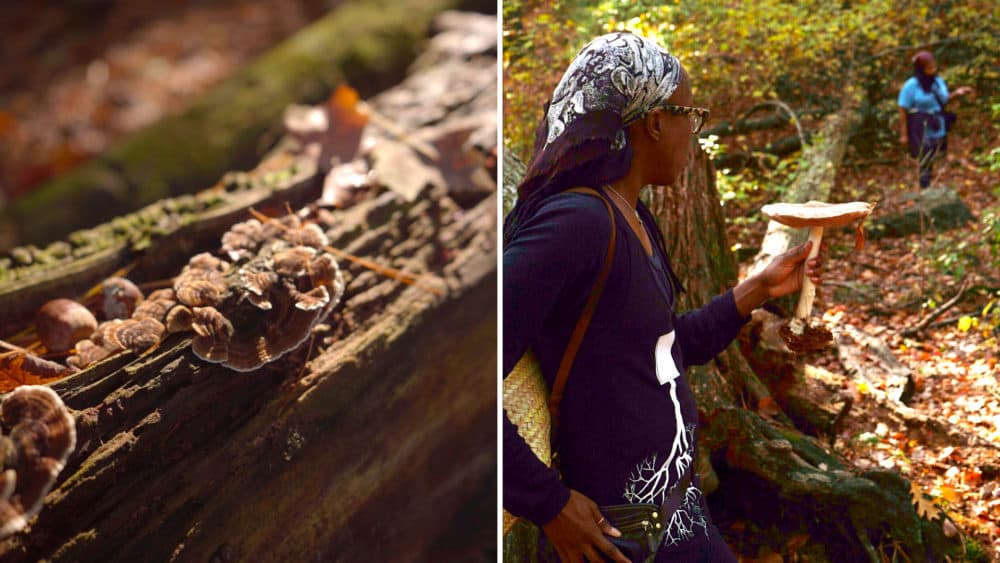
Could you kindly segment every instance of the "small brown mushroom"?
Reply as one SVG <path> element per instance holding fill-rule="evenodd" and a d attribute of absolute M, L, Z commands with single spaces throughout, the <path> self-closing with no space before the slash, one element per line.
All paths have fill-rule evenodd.
<path fill-rule="evenodd" d="M 201 253 L 191 258 L 179 275 L 175 278 L 173 287 L 178 301 L 191 307 L 200 306 L 205 307 L 218 305 L 224 298 L 227 292 L 225 272 L 230 268 L 228 263 L 208 253 Z"/>
<path fill-rule="evenodd" d="M 144 301 L 137 306 L 132 316 L 135 319 L 151 318 L 165 324 L 168 313 L 177 305 L 176 297 L 173 289 L 168 288 L 152 292 Z"/>
<path fill-rule="evenodd" d="M 253 256 L 266 238 L 265 232 L 262 223 L 256 219 L 252 219 L 234 225 L 223 235 L 221 250 L 234 262 L 246 257 Z"/>
<path fill-rule="evenodd" d="M 171 334 L 179 332 L 183 332 L 191 330 L 194 318 L 191 309 L 183 305 L 177 305 L 170 310 L 166 317 L 165 325 L 167 332 Z"/>
<path fill-rule="evenodd" d="M 240 286 L 244 291 L 244 297 L 255 306 L 263 310 L 269 310 L 274 307 L 268 297 L 270 291 L 276 280 L 276 275 L 271 272 L 242 269 L 239 271 L 240 279 Z"/>
<path fill-rule="evenodd" d="M 153 318 L 145 318 L 141 319 L 129 319 L 122 322 L 117 328 L 114 339 L 125 348 L 134 352 L 142 352 L 158 344 L 163 336 L 166 330 L 163 324 Z"/>
<path fill-rule="evenodd" d="M 98 326 L 95 316 L 84 306 L 74 301 L 67 299 L 56 299 L 48 302 L 40 309 L 36 317 L 36 326 L 40 340 L 50 352 L 61 353 L 72 349 L 77 342 L 88 337 Z"/>
<path fill-rule="evenodd" d="M 188 263 L 187 268 L 211 271 L 222 273 L 226 272 L 228 268 L 228 263 L 220 259 L 209 253 L 200 253 L 190 258 Z"/>
<path fill-rule="evenodd" d="M 273 263 L 274 271 L 280 275 L 291 277 L 297 277 L 305 273 L 309 270 L 309 266 L 316 254 L 316 249 L 306 246 L 296 246 L 276 252 L 273 257 Z"/>
<path fill-rule="evenodd" d="M 283 233 L 282 238 L 294 246 L 307 246 L 318 250 L 329 244 L 329 241 L 322 229 L 316 224 L 309 223 L 300 227 L 290 229 Z"/>
<path fill-rule="evenodd" d="M 326 306 L 330 301 L 329 293 L 325 286 L 318 286 L 306 292 L 299 292 L 295 290 L 290 291 L 295 303 L 295 307 L 301 310 L 308 311 L 318 310 Z"/>
<path fill-rule="evenodd" d="M 120 277 L 110 277 L 103 282 L 101 287 L 103 298 L 100 306 L 105 319 L 125 319 L 130 318 L 136 308 L 143 300 L 143 295 L 140 289 L 128 279 Z"/>
<path fill-rule="evenodd" d="M 192 309 L 193 315 L 192 328 L 196 335 L 192 342 L 192 349 L 198 357 L 209 362 L 218 363 L 225 362 L 228 358 L 229 343 L 234 331 L 231 322 L 217 310 L 212 307 L 196 307 Z"/>
<path fill-rule="evenodd" d="M 223 280 L 219 279 L 193 279 L 189 276 L 188 278 L 182 281 L 178 281 L 176 286 L 176 293 L 179 301 L 184 304 L 191 307 L 204 306 L 214 306 L 220 303 L 225 290 L 225 285 Z"/>
<path fill-rule="evenodd" d="M 863 202 L 855 202 L 839 204 L 811 201 L 803 204 L 782 203 L 766 205 L 761 210 L 763 214 L 772 220 L 794 228 L 810 227 L 809 240 L 812 244 L 807 260 L 815 257 L 819 252 L 824 228 L 846 226 L 855 222 L 859 222 L 856 234 L 856 249 L 863 247 L 863 233 L 860 222 L 872 212 L 874 204 Z M 832 334 L 823 327 L 811 327 L 807 322 L 815 296 L 815 286 L 809 278 L 803 274 L 802 287 L 793 322 L 779 330 L 793 352 L 804 353 L 824 348 L 832 339 Z"/>
<path fill-rule="evenodd" d="M 40 511 L 45 498 L 75 447 L 76 442 L 75 421 L 57 394 L 50 387 L 29 385 L 19 387 L 6 397 L 0 407 L 0 414 L 4 435 L 1 440 L 3 453 L 0 481 L 0 539 L 24 528 L 29 520 Z"/>

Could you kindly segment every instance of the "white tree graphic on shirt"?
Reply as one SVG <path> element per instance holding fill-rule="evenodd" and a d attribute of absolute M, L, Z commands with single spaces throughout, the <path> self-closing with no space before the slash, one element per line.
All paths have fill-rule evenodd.
<path fill-rule="evenodd" d="M 669 395 L 674 408 L 675 422 L 675 433 L 668 456 L 660 463 L 656 454 L 651 455 L 638 464 L 630 475 L 623 496 L 630 503 L 648 503 L 661 505 L 667 497 L 671 473 L 676 483 L 686 473 L 694 460 L 694 425 L 684 423 L 677 395 L 677 380 L 680 375 L 671 353 L 676 333 L 672 331 L 658 338 L 654 353 L 657 377 L 661 385 L 667 386 Z M 708 535 L 707 524 L 700 506 L 701 490 L 691 485 L 685 492 L 683 501 L 667 523 L 663 543 L 668 546 L 692 538 L 698 526 Z"/>

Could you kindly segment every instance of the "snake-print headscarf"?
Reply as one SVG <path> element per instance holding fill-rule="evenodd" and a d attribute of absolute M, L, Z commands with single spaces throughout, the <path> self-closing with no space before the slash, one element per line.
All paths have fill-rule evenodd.
<path fill-rule="evenodd" d="M 651 40 L 628 32 L 617 32 L 598 37 L 582 49 L 565 72 L 545 109 L 545 115 L 538 127 L 533 155 L 518 189 L 518 203 L 505 220 L 504 239 L 509 240 L 519 223 L 532 215 L 546 197 L 575 186 L 599 186 L 621 178 L 629 171 L 632 155 L 625 129 L 630 124 L 657 107 L 664 105 L 677 88 L 682 74 L 679 61 Z"/>

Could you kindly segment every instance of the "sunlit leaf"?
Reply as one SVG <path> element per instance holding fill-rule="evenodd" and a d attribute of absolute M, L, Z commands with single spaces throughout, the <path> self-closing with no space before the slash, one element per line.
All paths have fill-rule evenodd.
<path fill-rule="evenodd" d="M 8 352 L 0 355 L 0 392 L 7 392 L 22 385 L 31 385 L 42 384 L 60 379 L 67 374 L 67 368 L 61 364 L 49 361 L 29 354 Z"/>
<path fill-rule="evenodd" d="M 911 482 L 910 489 L 911 501 L 916 507 L 917 515 L 929 521 L 932 521 L 942 516 L 942 510 L 937 507 L 931 499 L 926 497 L 920 485 L 915 482 Z"/>

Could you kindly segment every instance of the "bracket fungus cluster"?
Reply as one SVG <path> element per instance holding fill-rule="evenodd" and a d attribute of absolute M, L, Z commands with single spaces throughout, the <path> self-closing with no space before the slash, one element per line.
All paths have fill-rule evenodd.
<path fill-rule="evenodd" d="M 298 347 L 339 302 L 344 290 L 344 280 L 334 257 L 324 249 L 329 243 L 321 228 L 313 224 L 304 224 L 295 214 L 264 222 L 254 219 L 235 224 L 223 237 L 220 252 L 232 261 L 227 261 L 211 253 L 203 253 L 193 256 L 175 279 L 172 288 L 155 291 L 135 306 L 131 318 L 102 322 L 89 338 L 76 344 L 76 355 L 68 359 L 71 366 L 82 368 L 125 350 L 141 352 L 158 344 L 167 334 L 193 331 L 192 350 L 199 358 L 240 371 L 251 371 Z"/>
<path fill-rule="evenodd" d="M 29 520 L 40 511 L 45 498 L 75 447 L 76 442 L 75 421 L 57 394 L 46 386 L 27 385 L 19 387 L 6 397 L 0 405 L 0 422 L 3 431 L 0 437 L 0 514 L 0 539 L 24 528 Z"/>
<path fill-rule="evenodd" d="M 838 204 L 811 201 L 803 204 L 780 203 L 765 205 L 761 212 L 770 219 L 793 228 L 810 228 L 809 240 L 812 244 L 808 259 L 814 258 L 819 252 L 824 228 L 833 227 L 842 227 L 857 222 L 855 250 L 863 249 L 864 237 L 861 223 L 872 211 L 874 204 L 863 202 L 854 202 Z M 779 332 L 793 352 L 805 353 L 821 349 L 832 340 L 832 334 L 824 327 L 810 325 L 808 321 L 815 295 L 816 288 L 810 279 L 803 274 L 802 287 L 793 320 L 786 326 L 780 327 Z"/>

